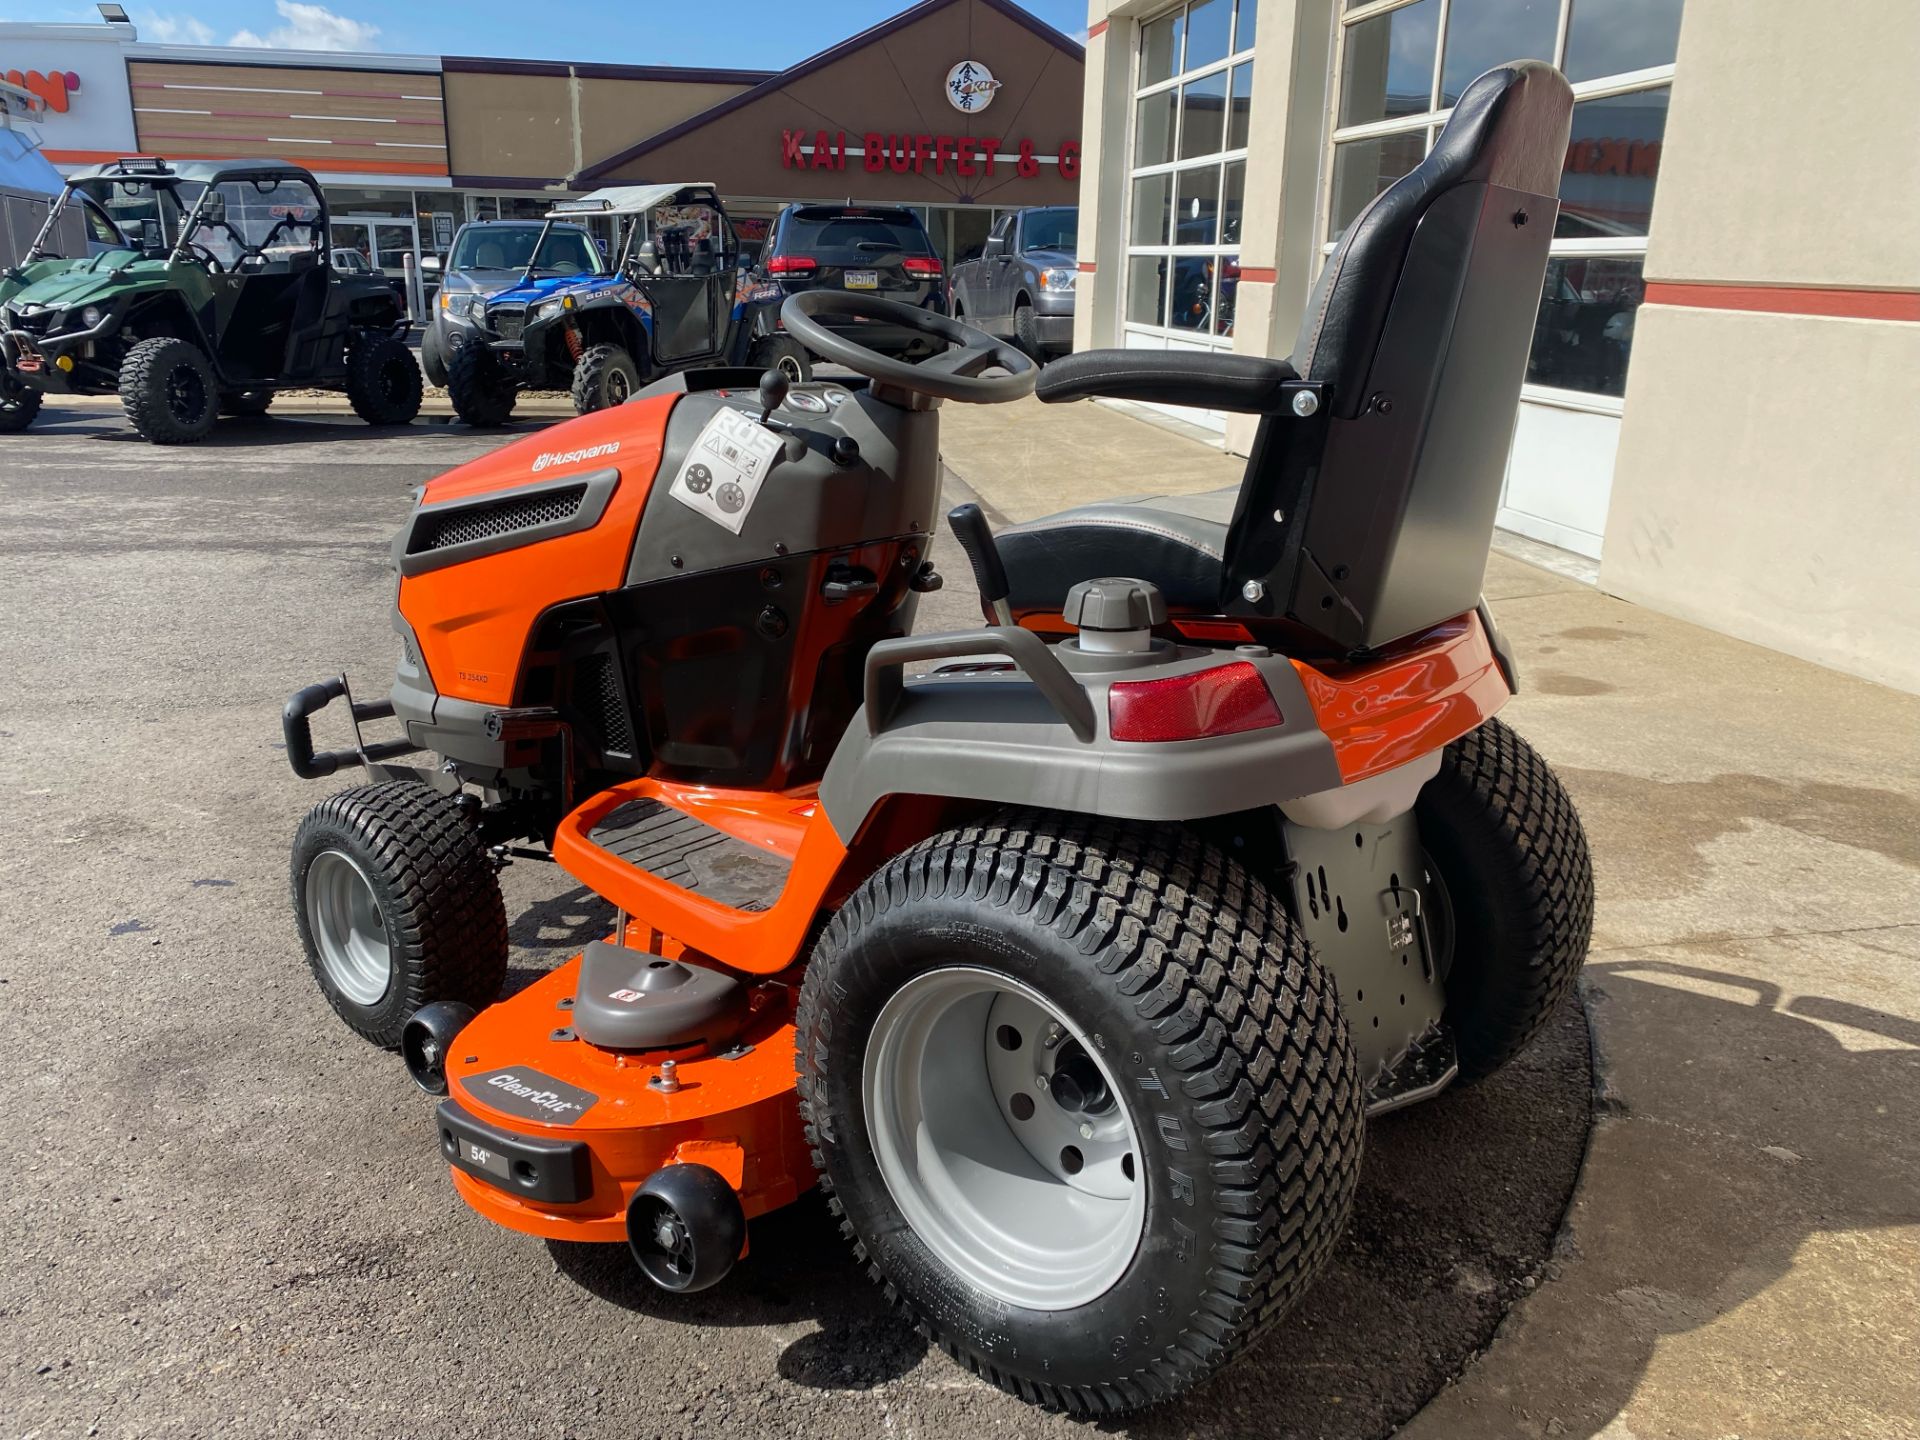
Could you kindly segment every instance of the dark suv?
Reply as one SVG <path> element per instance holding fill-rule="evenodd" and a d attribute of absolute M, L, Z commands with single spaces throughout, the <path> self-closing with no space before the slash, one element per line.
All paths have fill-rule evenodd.
<path fill-rule="evenodd" d="M 779 212 L 755 271 L 780 286 L 783 295 L 824 288 L 879 295 L 887 299 L 946 313 L 944 268 L 919 216 L 910 209 L 872 206 L 794 204 Z M 889 355 L 916 359 L 938 348 L 937 343 L 919 332 L 876 322 L 821 316 L 820 323 L 833 327 L 857 328 L 859 344 Z"/>

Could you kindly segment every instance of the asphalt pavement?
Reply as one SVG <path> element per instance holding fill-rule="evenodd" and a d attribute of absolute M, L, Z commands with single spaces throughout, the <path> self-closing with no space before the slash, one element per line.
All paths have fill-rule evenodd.
<path fill-rule="evenodd" d="M 492 1227 L 458 1202 L 435 1149 L 430 1108 L 393 1057 L 366 1046 L 335 1020 L 305 970 L 289 909 L 285 856 L 295 825 L 328 786 L 295 779 L 279 747 L 278 709 L 291 689 L 344 670 L 368 693 L 384 691 L 394 660 L 387 547 L 415 485 L 502 442 L 441 418 L 387 433 L 324 414 L 223 422 L 207 445 L 165 450 L 139 442 L 111 404 L 51 405 L 30 433 L 0 438 L 0 905 L 0 1371 L 0 1435 L 1066 1436 L 1092 1428 L 1035 1412 L 966 1375 L 890 1315 L 813 1198 L 754 1224 L 749 1257 L 716 1291 L 678 1299 L 650 1290 L 620 1248 L 553 1245 Z M 1386 1435 L 1485 1347 L 1504 1312 L 1544 1274 L 1590 1130 L 1589 1056 L 1583 1014 L 1570 1004 L 1530 1053 L 1498 1078 L 1372 1125 L 1356 1218 L 1332 1265 L 1298 1310 L 1216 1382 L 1184 1403 L 1101 1429 L 1130 1436 Z M 522 861 L 504 873 L 518 983 L 558 963 L 611 925 L 609 909 L 554 867 Z M 949 587 L 924 606 L 920 628 L 974 624 L 972 593 L 951 544 L 936 547 Z"/>

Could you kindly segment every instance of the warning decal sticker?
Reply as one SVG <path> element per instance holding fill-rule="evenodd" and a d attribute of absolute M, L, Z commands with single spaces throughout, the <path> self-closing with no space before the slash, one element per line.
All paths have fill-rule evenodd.
<path fill-rule="evenodd" d="M 736 535 L 741 532 L 764 478 L 784 444 L 781 438 L 736 409 L 722 408 L 708 421 L 690 448 L 669 490 L 672 496 Z"/>

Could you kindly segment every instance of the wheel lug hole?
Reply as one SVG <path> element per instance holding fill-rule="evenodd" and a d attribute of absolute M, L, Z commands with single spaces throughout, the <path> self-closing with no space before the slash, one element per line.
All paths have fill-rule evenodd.
<path fill-rule="evenodd" d="M 1060 1153 L 1060 1162 L 1063 1170 L 1069 1175 L 1078 1174 L 1084 1166 L 1084 1158 L 1080 1150 L 1073 1146 L 1065 1146 Z"/>
<path fill-rule="evenodd" d="M 1023 1043 L 1023 1038 L 1019 1030 L 1012 1025 L 1002 1024 L 996 1029 L 996 1040 L 1000 1047 L 1008 1052 L 1017 1051 Z"/>
<path fill-rule="evenodd" d="M 1135 1179 L 1135 1162 L 1133 1153 L 1129 1152 L 1122 1156 L 1121 1169 L 1126 1179 L 1131 1182 Z"/>
<path fill-rule="evenodd" d="M 1031 1096 L 1022 1091 L 1012 1096 L 1009 1105 L 1010 1110 L 1016 1120 L 1023 1121 L 1030 1120 L 1035 1112 L 1035 1103 Z"/>

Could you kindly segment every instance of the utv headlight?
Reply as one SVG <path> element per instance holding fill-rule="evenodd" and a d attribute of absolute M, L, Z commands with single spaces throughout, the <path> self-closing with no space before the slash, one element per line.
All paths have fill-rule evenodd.
<path fill-rule="evenodd" d="M 1076 270 L 1067 268 L 1042 270 L 1041 275 L 1042 288 L 1051 291 L 1071 291 L 1075 289 L 1077 274 Z"/>
<path fill-rule="evenodd" d="M 475 324 L 484 324 L 486 317 L 486 303 L 483 296 L 475 295 L 468 301 L 466 309 L 467 318 Z"/>
<path fill-rule="evenodd" d="M 81 311 L 80 318 L 84 328 L 91 329 L 98 326 L 104 317 L 104 312 L 97 306 L 89 305 Z"/>
<path fill-rule="evenodd" d="M 543 320 L 559 314 L 565 307 L 559 298 L 541 303 L 535 313 L 535 319 Z"/>

